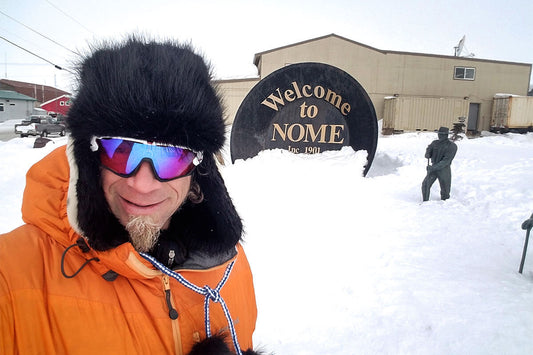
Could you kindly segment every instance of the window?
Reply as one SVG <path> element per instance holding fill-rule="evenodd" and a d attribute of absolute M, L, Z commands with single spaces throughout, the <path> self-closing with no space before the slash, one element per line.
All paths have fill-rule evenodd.
<path fill-rule="evenodd" d="M 463 67 L 455 67 L 454 70 L 454 79 L 463 80 L 475 80 L 475 68 Z"/>
<path fill-rule="evenodd" d="M 4 111 L 4 104 L 2 103 L 0 103 L 0 112 Z"/>

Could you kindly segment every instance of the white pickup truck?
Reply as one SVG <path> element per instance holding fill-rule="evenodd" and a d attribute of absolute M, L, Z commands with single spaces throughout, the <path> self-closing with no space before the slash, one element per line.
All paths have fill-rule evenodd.
<path fill-rule="evenodd" d="M 65 125 L 59 122 L 54 118 L 50 116 L 44 115 L 31 115 L 27 120 L 23 120 L 20 124 L 16 124 L 14 128 L 15 134 L 20 134 L 21 137 L 26 137 L 30 135 L 37 136 L 45 137 L 51 134 L 58 134 L 64 137 L 66 129 Z"/>

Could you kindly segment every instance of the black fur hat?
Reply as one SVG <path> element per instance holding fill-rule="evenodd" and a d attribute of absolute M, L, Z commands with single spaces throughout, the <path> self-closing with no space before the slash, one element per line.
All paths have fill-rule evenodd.
<path fill-rule="evenodd" d="M 169 41 L 160 43 L 132 37 L 118 44 L 105 43 L 82 61 L 79 71 L 79 89 L 68 115 L 67 125 L 70 132 L 69 157 L 71 168 L 71 189 L 75 186 L 75 191 L 69 191 L 69 219 L 76 230 L 87 238 L 89 244 L 96 250 L 106 250 L 128 241 L 128 234 L 109 209 L 101 185 L 100 167 L 98 155 L 89 148 L 92 136 L 116 136 L 136 138 L 187 147 L 197 151 L 203 151 L 204 159 L 194 173 L 193 180 L 198 182 L 205 199 L 197 205 L 187 201 L 172 218 L 168 233 L 189 251 L 200 251 L 214 254 L 226 251 L 240 240 L 242 232 L 242 224 L 229 196 L 214 159 L 214 154 L 224 146 L 225 128 L 220 98 L 212 85 L 210 71 L 203 59 L 188 46 Z"/>

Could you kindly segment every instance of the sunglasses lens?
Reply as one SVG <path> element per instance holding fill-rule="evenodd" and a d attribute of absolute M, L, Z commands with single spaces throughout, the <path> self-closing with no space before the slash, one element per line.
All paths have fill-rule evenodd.
<path fill-rule="evenodd" d="M 171 179 L 177 177 L 188 175 L 193 170 L 195 166 L 193 162 L 196 155 L 194 152 L 186 149 L 174 147 L 160 147 L 154 146 L 158 149 L 153 150 L 154 155 L 152 159 L 152 162 L 158 176 L 162 179 Z"/>
<path fill-rule="evenodd" d="M 97 139 L 97 143 L 99 147 L 101 164 L 104 166 L 117 173 L 126 175 L 131 173 L 135 168 L 136 166 L 128 168 L 128 163 L 133 147 L 133 142 L 126 141 L 121 139 Z"/>
<path fill-rule="evenodd" d="M 168 180 L 187 175 L 192 172 L 195 166 L 194 161 L 196 157 L 196 153 L 187 149 L 169 146 L 162 146 L 147 144 L 116 138 L 104 138 L 95 140 L 99 147 L 101 164 L 119 175 L 128 176 L 132 174 L 143 160 L 149 160 L 152 164 L 157 176 L 161 180 Z"/>

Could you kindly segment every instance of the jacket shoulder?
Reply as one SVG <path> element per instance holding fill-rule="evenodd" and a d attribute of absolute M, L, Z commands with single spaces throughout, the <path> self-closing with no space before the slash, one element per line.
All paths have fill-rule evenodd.
<path fill-rule="evenodd" d="M 450 151 L 456 151 L 457 149 L 457 144 L 450 140 L 447 141 L 449 142 L 447 146 Z"/>
<path fill-rule="evenodd" d="M 33 251 L 38 251 L 39 248 L 39 254 L 43 254 L 40 251 L 42 245 L 41 240 L 45 233 L 35 226 L 30 224 L 25 224 L 18 227 L 12 231 L 4 234 L 0 234 L 0 266 L 5 260 L 14 259 L 18 255 L 22 254 L 27 255 Z"/>
<path fill-rule="evenodd" d="M 31 266 L 36 259 L 43 259 L 44 250 L 43 249 L 43 240 L 46 236 L 45 233 L 35 226 L 29 224 L 25 224 L 10 232 L 0 235 L 0 271 L 7 262 L 16 264 L 20 263 L 26 265 L 25 269 Z"/>

